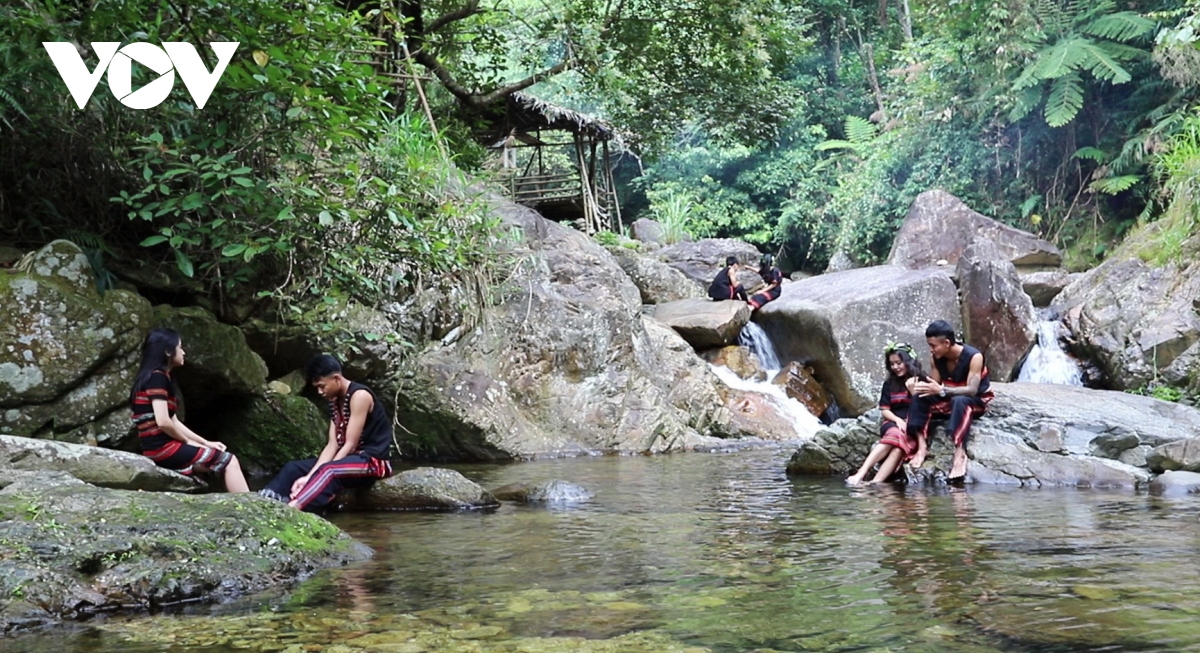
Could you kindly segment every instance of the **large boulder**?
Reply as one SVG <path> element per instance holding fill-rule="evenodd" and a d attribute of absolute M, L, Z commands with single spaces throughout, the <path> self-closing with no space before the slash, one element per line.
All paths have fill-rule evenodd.
<path fill-rule="evenodd" d="M 370 488 L 341 492 L 337 498 L 337 509 L 345 511 L 365 510 L 369 511 L 458 510 L 496 507 L 500 504 L 493 495 L 455 471 L 446 469 L 423 467 L 402 472 L 372 484 Z"/>
<path fill-rule="evenodd" d="M 617 262 L 637 287 L 643 304 L 663 304 L 685 299 L 706 297 L 705 288 L 679 271 L 656 259 L 622 248 L 612 248 L 612 252 Z"/>
<path fill-rule="evenodd" d="M 671 328 L 642 315 L 641 295 L 609 252 L 581 233 L 545 219 L 532 210 L 493 197 L 493 206 L 506 228 L 521 236 L 506 254 L 528 262 L 519 282 L 500 287 L 495 305 L 483 307 L 476 326 L 462 331 L 458 337 L 434 342 L 409 357 L 398 378 L 396 415 L 405 428 L 397 434 L 406 452 L 422 456 L 485 460 L 600 451 L 663 451 L 689 448 L 722 431 L 723 410 L 717 380 L 709 368 Z"/>
<path fill-rule="evenodd" d="M 105 489 L 85 484 L 63 474 L 14 472 L 0 492 L 0 536 L 5 552 L 0 558 L 0 633 L 119 610 L 149 611 L 165 605 L 226 599 L 303 579 L 317 570 L 366 559 L 371 553 L 327 521 L 255 495 L 150 493 Z"/>
<path fill-rule="evenodd" d="M 686 299 L 659 305 L 655 309 L 654 318 L 672 327 L 687 341 L 697 349 L 727 346 L 736 343 L 741 330 L 750 319 L 752 309 L 744 302 L 731 300 L 723 301 L 713 301 L 706 299 Z"/>
<path fill-rule="evenodd" d="M 157 466 L 145 456 L 93 446 L 4 435 L 0 435 L 0 472 L 20 471 L 37 472 L 63 472 L 89 484 L 107 488 L 150 491 L 193 492 L 203 488 L 203 484 L 183 475 Z"/>
<path fill-rule="evenodd" d="M 1059 267 L 1062 260 L 1060 251 L 1050 243 L 1030 233 L 1002 224 L 971 209 L 958 198 L 942 190 L 931 190 L 920 194 L 915 200 L 894 241 L 887 263 L 913 269 L 935 268 L 940 260 L 955 266 L 968 246 L 980 239 L 988 239 L 996 244 L 1002 258 L 1019 268 L 1030 269 Z"/>
<path fill-rule="evenodd" d="M 980 239 L 968 246 L 957 263 L 965 341 L 982 350 L 991 380 L 1006 381 L 1012 379 L 1014 369 L 1026 356 L 1036 341 L 1037 316 L 1031 300 L 1025 293 L 1013 264 L 1001 258 L 995 244 L 989 240 Z"/>
<path fill-rule="evenodd" d="M 191 408 L 207 407 L 218 397 L 225 395 L 241 395 L 260 392 L 266 382 L 268 370 L 264 361 L 247 344 L 245 336 L 235 327 L 219 322 L 215 316 L 200 307 L 178 308 L 161 304 L 153 309 L 156 326 L 170 328 L 179 332 L 186 355 L 185 365 L 173 373 L 185 402 Z"/>
<path fill-rule="evenodd" d="M 1189 437 L 1180 440 L 1159 445 L 1150 450 L 1145 456 L 1147 466 L 1152 470 L 1157 472 L 1176 471 L 1200 472 L 1200 437 Z"/>
<path fill-rule="evenodd" d="M 1110 386 L 1119 389 L 1139 388 L 1159 379 L 1180 385 L 1200 386 L 1200 318 L 1195 307 L 1200 306 L 1200 263 L 1154 267 L 1135 257 L 1117 255 L 1076 280 L 1059 295 L 1055 303 L 1064 309 L 1064 320 L 1077 343 L 1074 352 L 1096 363 L 1104 371 Z"/>
<path fill-rule="evenodd" d="M 671 267 L 680 271 L 707 289 L 718 272 L 724 267 L 727 256 L 734 256 L 744 265 L 756 267 L 761 253 L 753 246 L 743 241 L 732 239 L 702 239 L 697 241 L 677 243 L 657 250 L 654 255 Z M 761 279 L 755 271 L 746 269 L 736 279 L 749 290 L 761 283 Z"/>
<path fill-rule="evenodd" d="M 948 275 L 938 270 L 911 270 L 894 266 L 878 266 L 813 277 L 784 285 L 780 298 L 758 310 L 756 320 L 771 337 L 782 361 L 798 361 L 812 368 L 814 376 L 848 415 L 858 415 L 876 405 L 880 386 L 885 377 L 883 349 L 889 341 L 903 341 L 923 350 L 925 328 L 935 319 L 946 319 L 958 330 L 960 313 L 956 288 Z"/>
<path fill-rule="evenodd" d="M 1200 428 L 1200 410 L 1126 393 L 1069 386 L 1020 383 L 994 383 L 995 397 L 985 414 L 974 422 L 966 450 L 972 461 L 968 471 L 969 481 L 1000 484 L 1134 487 L 1148 482 L 1152 472 L 1134 455 L 1140 447 L 1183 442 L 1180 438 Z M 878 438 L 879 412 L 873 411 L 856 419 L 841 420 L 821 432 L 794 454 L 788 470 L 795 474 L 849 474 L 861 464 Z M 930 459 L 919 479 L 942 475 L 950 469 L 951 448 L 942 422 L 938 422 L 930 443 Z"/>
<path fill-rule="evenodd" d="M 0 271 L 0 309 L 6 317 L 0 324 L 0 431 L 22 436 L 49 437 L 80 442 L 118 443 L 129 435 L 128 398 L 139 358 L 142 339 L 151 325 L 150 304 L 141 297 L 121 289 L 99 294 L 90 264 L 77 246 L 61 239 L 25 256 L 11 271 Z"/>
<path fill-rule="evenodd" d="M 635 240 L 648 243 L 665 244 L 665 231 L 662 225 L 658 222 L 654 220 L 646 218 L 641 218 L 633 222 L 630 226 L 631 237 Z"/>

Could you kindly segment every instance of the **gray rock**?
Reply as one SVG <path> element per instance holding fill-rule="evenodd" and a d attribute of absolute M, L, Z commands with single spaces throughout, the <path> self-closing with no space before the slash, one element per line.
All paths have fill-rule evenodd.
<path fill-rule="evenodd" d="M 685 299 L 706 297 L 705 289 L 697 282 L 689 278 L 681 272 L 656 259 L 638 254 L 623 248 L 614 248 L 613 254 L 618 263 L 637 287 L 643 304 L 662 304 Z"/>
<path fill-rule="evenodd" d="M 1122 257 L 1117 255 L 1085 274 L 1067 287 L 1055 301 L 1064 309 L 1064 321 L 1077 343 L 1075 351 L 1098 364 L 1115 388 L 1126 389 L 1142 387 L 1161 378 L 1180 385 L 1195 384 L 1200 377 L 1200 320 L 1195 307 L 1200 300 L 1200 262 L 1181 267 L 1174 264 L 1155 269 L 1134 256 Z"/>
<path fill-rule="evenodd" d="M 973 482 L 1030 485 L 1055 485 L 1101 487 L 1134 487 L 1150 480 L 1149 470 L 1136 464 L 1149 443 L 1169 443 L 1154 450 L 1160 457 L 1148 456 L 1151 469 L 1172 450 L 1184 459 L 1175 464 L 1200 467 L 1200 439 L 1174 441 L 1200 427 L 1200 410 L 1125 393 L 1066 386 L 1019 383 L 994 383 L 995 397 L 984 416 L 974 422 L 967 448 L 971 461 L 968 475 Z M 872 411 L 856 419 L 843 419 L 817 434 L 796 453 L 788 467 L 792 473 L 821 473 L 848 474 L 857 469 L 878 439 L 879 412 Z M 935 422 L 929 460 L 918 479 L 941 478 L 950 467 L 951 448 L 944 431 L 944 422 Z"/>
<path fill-rule="evenodd" d="M 630 231 L 634 240 L 660 244 L 665 244 L 664 230 L 661 224 L 654 220 L 646 218 L 642 218 L 633 222 L 630 226 Z"/>
<path fill-rule="evenodd" d="M 725 301 L 713 301 L 706 299 L 686 299 L 658 305 L 654 314 L 655 319 L 668 325 L 677 331 L 684 339 L 697 349 L 725 346 L 735 344 L 742 328 L 749 320 L 751 313 L 749 305 L 744 302 L 731 300 Z"/>
<path fill-rule="evenodd" d="M 154 317 L 158 326 L 174 329 L 180 333 L 182 344 L 186 354 L 186 363 L 173 374 L 181 389 L 181 394 L 188 408 L 203 410 L 223 395 L 259 394 L 265 385 L 268 371 L 266 364 L 248 345 L 245 336 L 235 327 L 219 322 L 214 315 L 199 307 L 178 308 L 164 305 L 154 307 Z"/>
<path fill-rule="evenodd" d="M 491 494 L 501 501 L 505 501 L 521 503 L 545 503 L 564 504 L 585 502 L 594 498 L 594 494 L 581 486 L 562 480 L 553 480 L 534 484 L 516 483 L 503 486 L 492 490 Z"/>
<path fill-rule="evenodd" d="M 991 380 L 1007 381 L 1012 379 L 1015 367 L 1024 359 L 1036 341 L 1036 327 L 1038 320 L 1031 301 L 1022 289 L 1016 270 L 1012 263 L 1002 258 L 996 245 L 988 239 L 977 239 L 963 251 L 957 267 L 962 308 L 965 341 L 982 350 Z"/>
<path fill-rule="evenodd" d="M 754 246 L 742 241 L 731 239 L 702 239 L 695 242 L 676 243 L 657 250 L 654 255 L 668 265 L 680 271 L 707 289 L 715 276 L 725 265 L 725 261 L 728 256 L 736 256 L 741 264 L 756 267 L 761 254 Z M 755 272 L 747 270 L 737 280 L 748 289 L 762 281 Z"/>
<path fill-rule="evenodd" d="M 1200 493 L 1200 473 L 1187 471 L 1168 471 L 1153 479 L 1149 485 L 1150 492 L 1157 495 L 1183 495 Z"/>
<path fill-rule="evenodd" d="M 924 351 L 924 330 L 933 319 L 947 319 L 958 329 L 960 314 L 956 288 L 944 272 L 932 270 L 913 270 L 892 266 L 878 266 L 812 277 L 783 286 L 780 298 L 759 309 L 755 321 L 768 332 L 783 361 L 800 361 L 812 368 L 815 377 L 848 415 L 860 414 L 876 404 L 880 387 L 885 377 L 883 346 L 890 341 L 903 341 L 911 344 L 920 352 Z"/>
<path fill-rule="evenodd" d="M 434 343 L 406 358 L 401 374 L 396 375 L 397 418 L 411 434 L 397 432 L 403 450 L 416 450 L 422 455 L 471 460 L 499 460 L 542 455 L 567 455 L 601 451 L 679 451 L 707 442 L 707 436 L 723 435 L 728 424 L 715 374 L 671 328 L 643 315 L 640 294 L 609 252 L 582 233 L 546 220 L 533 211 L 493 197 L 493 206 L 506 228 L 521 236 L 506 253 L 523 262 L 519 281 L 501 287 L 495 305 L 484 307 L 476 325 L 449 344 Z"/>
<path fill-rule="evenodd" d="M 824 271 L 826 274 L 835 272 L 839 272 L 863 267 L 862 264 L 856 261 L 847 254 L 844 250 L 839 248 L 832 255 Z"/>
<path fill-rule="evenodd" d="M 1163 444 L 1155 447 L 1145 455 L 1148 468 L 1156 472 L 1160 472 L 1180 470 L 1194 472 L 1200 471 L 1200 438 L 1193 437 Z"/>
<path fill-rule="evenodd" d="M 98 294 L 89 263 L 79 248 L 66 241 L 56 241 L 25 256 L 11 272 L 0 274 L 0 310 L 7 318 L 0 322 L 0 431 L 25 436 L 70 438 L 82 441 L 90 435 L 100 442 L 122 440 L 130 429 L 127 417 L 122 428 L 112 429 L 112 423 L 93 425 L 127 404 L 142 339 L 151 324 L 149 302 L 121 289 Z"/>
<path fill-rule="evenodd" d="M 224 600 L 304 578 L 319 570 L 369 558 L 371 551 L 323 519 L 250 494 L 193 495 L 137 492 L 99 488 L 53 474 L 23 475 L 0 491 L 0 540 L 5 541 L 5 554 L 0 560 L 0 633 L 117 610 L 148 611 L 160 606 L 185 602 Z"/>
<path fill-rule="evenodd" d="M 0 470 L 63 472 L 92 485 L 109 488 L 155 492 L 193 492 L 204 487 L 190 478 L 159 467 L 146 456 L 92 446 L 4 435 L 0 435 Z"/>
<path fill-rule="evenodd" d="M 1035 307 L 1049 307 L 1055 299 L 1070 283 L 1072 277 L 1064 269 L 1053 270 L 1033 272 L 1021 275 L 1020 279 L 1023 290 L 1029 296 Z"/>
<path fill-rule="evenodd" d="M 421 467 L 416 469 L 404 471 L 375 483 L 368 489 L 339 493 L 337 509 L 347 511 L 402 511 L 425 510 L 457 510 L 487 508 L 499 505 L 495 497 L 478 485 L 455 471 L 446 469 Z"/>
<path fill-rule="evenodd" d="M 1062 259 L 1060 251 L 1050 243 L 1030 233 L 1002 224 L 971 209 L 955 196 L 940 190 L 931 190 L 918 195 L 895 238 L 887 263 L 913 269 L 935 268 L 938 261 L 944 260 L 954 267 L 968 246 L 981 237 L 995 242 L 1003 259 L 1021 268 L 1058 267 Z"/>

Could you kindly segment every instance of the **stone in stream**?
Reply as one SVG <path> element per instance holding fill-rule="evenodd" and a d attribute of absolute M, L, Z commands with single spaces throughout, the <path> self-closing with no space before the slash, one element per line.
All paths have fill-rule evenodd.
<path fill-rule="evenodd" d="M 0 435 L 0 471 L 6 474 L 13 470 L 33 472 L 63 472 L 86 483 L 108 488 L 131 490 L 182 492 L 194 492 L 205 487 L 201 482 L 155 465 L 153 461 L 142 455 L 92 446 L 4 435 Z"/>
<path fill-rule="evenodd" d="M 1062 260 L 1060 251 L 1050 243 L 1030 233 L 1002 224 L 971 209 L 958 198 L 942 190 L 931 190 L 922 193 L 915 199 L 895 238 L 887 263 L 912 269 L 923 269 L 937 266 L 939 261 L 946 261 L 950 267 L 954 267 L 965 250 L 979 239 L 990 239 L 998 248 L 1000 258 L 1021 269 L 1058 268 Z"/>
<path fill-rule="evenodd" d="M 323 519 L 249 493 L 197 495 L 137 492 L 94 487 L 63 473 L 7 472 L 0 495 L 0 540 L 4 542 L 4 555 L 0 557 L 0 634 L 116 610 L 146 611 L 183 602 L 224 600 L 304 578 L 318 570 L 368 558 L 372 552 Z"/>
<path fill-rule="evenodd" d="M 1153 479 L 1149 486 L 1151 493 L 1159 495 L 1183 495 L 1200 493 L 1200 473 L 1188 471 L 1168 471 Z"/>
<path fill-rule="evenodd" d="M 960 329 L 958 292 L 948 274 L 938 270 L 911 270 L 894 266 L 876 266 L 817 276 L 783 285 L 780 298 L 758 310 L 755 320 L 769 335 L 782 360 L 802 361 L 813 370 L 814 376 L 848 415 L 861 414 L 877 404 L 880 386 L 885 377 L 883 349 L 889 341 L 904 341 L 923 351 L 925 329 L 934 319 L 944 319 Z"/>
<path fill-rule="evenodd" d="M 714 365 L 726 367 L 736 374 L 739 378 L 758 381 L 766 380 L 766 373 L 763 369 L 757 356 L 749 348 L 739 345 L 729 345 L 719 348 L 702 350 L 698 353 L 704 360 Z"/>
<path fill-rule="evenodd" d="M 832 404 L 832 397 L 813 376 L 811 369 L 794 361 L 789 363 L 772 379 L 772 383 L 783 387 L 788 396 L 804 405 L 812 415 L 820 416 L 824 414 Z"/>
<path fill-rule="evenodd" d="M 491 494 L 501 501 L 506 501 L 529 504 L 534 503 L 567 504 L 585 502 L 594 498 L 594 494 L 584 487 L 562 480 L 552 480 L 533 484 L 521 483 L 508 484 L 491 490 Z"/>
<path fill-rule="evenodd" d="M 1131 394 L 1069 386 L 1016 383 L 994 383 L 995 396 L 986 413 L 973 423 L 967 450 L 970 457 L 969 480 L 983 483 L 1109 487 L 1136 487 L 1150 481 L 1150 470 L 1130 464 L 1130 454 L 1145 446 L 1160 446 L 1156 451 L 1187 448 L 1200 440 L 1179 440 L 1182 434 L 1200 430 L 1200 410 Z M 879 413 L 872 411 L 856 419 L 841 420 L 818 434 L 795 453 L 787 469 L 794 474 L 848 474 L 857 469 L 878 439 Z M 931 479 L 932 472 L 949 470 L 951 449 L 944 432 L 944 422 L 938 422 L 930 442 L 930 459 L 919 479 Z M 1150 468 L 1155 468 L 1155 456 L 1148 456 Z"/>
<path fill-rule="evenodd" d="M 728 346 L 736 343 L 741 329 L 750 320 L 751 310 L 747 303 L 735 300 L 717 301 L 704 298 L 681 300 L 658 305 L 654 313 L 654 318 L 672 327 L 690 344 L 697 349 Z"/>
<path fill-rule="evenodd" d="M 388 478 L 375 482 L 369 489 L 344 491 L 338 494 L 336 509 L 346 511 L 460 510 L 497 507 L 499 503 L 494 496 L 456 471 L 446 469 L 423 467 L 400 472 Z"/>

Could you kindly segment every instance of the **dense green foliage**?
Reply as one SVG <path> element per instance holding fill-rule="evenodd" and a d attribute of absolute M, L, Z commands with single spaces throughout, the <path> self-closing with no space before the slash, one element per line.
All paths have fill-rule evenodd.
<path fill-rule="evenodd" d="M 362 58 L 376 44 L 367 23 L 358 15 L 321 2 L 192 2 L 179 13 L 170 1 L 102 2 L 82 13 L 74 3 L 43 0 L 0 9 L 0 57 L 22 63 L 0 71 L 0 89 L 5 100 L 0 167 L 4 240 L 28 245 L 79 232 L 101 249 L 123 248 L 125 271 L 136 275 L 135 254 L 149 263 L 167 262 L 176 273 L 195 280 L 196 291 L 244 303 L 258 293 L 285 302 L 351 295 L 368 300 L 411 284 L 415 275 L 463 270 L 475 263 L 488 243 L 490 221 L 455 189 L 466 189 L 425 120 L 388 104 L 388 81 Z M 78 111 L 58 81 L 58 74 L 41 51 L 40 41 L 73 41 L 80 44 L 113 39 L 192 42 L 239 41 L 238 51 L 206 106 L 198 111 L 179 85 L 168 101 L 148 111 L 129 110 L 99 84 L 85 111 Z"/>

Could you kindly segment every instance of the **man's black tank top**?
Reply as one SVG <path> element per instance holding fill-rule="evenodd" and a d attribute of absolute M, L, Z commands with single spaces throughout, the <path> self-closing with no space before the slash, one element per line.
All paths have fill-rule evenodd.
<path fill-rule="evenodd" d="M 969 376 L 970 362 L 975 354 L 981 354 L 980 350 L 964 343 L 954 370 L 948 370 L 945 359 L 936 359 L 934 362 L 944 385 L 955 387 L 966 386 Z M 991 395 L 989 374 L 985 359 L 977 396 Z"/>

